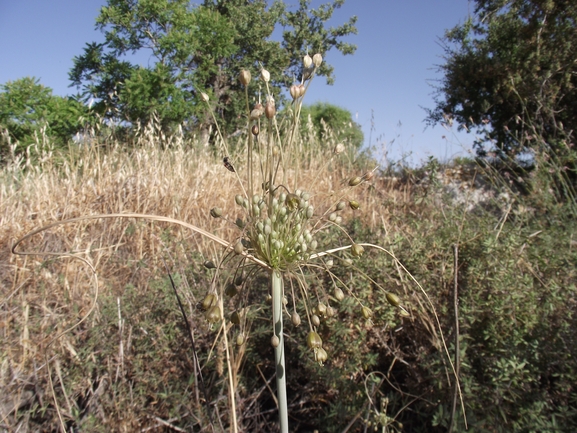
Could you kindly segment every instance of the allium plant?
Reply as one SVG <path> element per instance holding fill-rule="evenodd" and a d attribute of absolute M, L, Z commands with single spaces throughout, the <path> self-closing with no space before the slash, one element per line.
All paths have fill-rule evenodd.
<path fill-rule="evenodd" d="M 315 360 L 322 365 L 330 355 L 323 346 L 323 342 L 317 330 L 322 320 L 334 315 L 336 311 L 331 305 L 328 291 L 322 288 L 312 291 L 307 285 L 306 271 L 311 268 L 327 272 L 333 282 L 332 298 L 341 301 L 346 293 L 356 298 L 354 292 L 330 270 L 335 260 L 350 266 L 350 261 L 363 255 L 365 247 L 379 247 L 368 244 L 355 243 L 342 226 L 341 211 L 348 207 L 357 211 L 360 203 L 347 199 L 348 192 L 372 179 L 374 171 L 350 178 L 336 195 L 330 208 L 320 211 L 312 205 L 316 191 L 299 187 L 299 162 L 297 147 L 300 113 L 303 100 L 317 69 L 322 64 L 322 56 L 316 53 L 312 58 L 308 55 L 304 56 L 302 81 L 291 86 L 289 90 L 293 102 L 283 113 L 288 126 L 280 129 L 274 99 L 269 87 L 270 73 L 262 68 L 260 72 L 262 98 L 251 107 L 247 89 L 251 79 L 250 71 L 243 70 L 238 79 L 246 90 L 248 140 L 246 144 L 246 154 L 239 155 L 237 159 L 247 158 L 237 164 L 231 158 L 227 144 L 219 129 L 219 142 L 223 156 L 223 163 L 231 176 L 236 176 L 240 190 L 234 199 L 244 216 L 236 221 L 241 233 L 230 245 L 228 254 L 218 265 L 208 264 L 216 268 L 215 282 L 226 259 L 238 259 L 235 273 L 224 286 L 224 295 L 235 296 L 239 287 L 246 288 L 246 276 L 253 274 L 255 265 L 269 272 L 272 303 L 272 322 L 271 343 L 274 348 L 280 425 L 280 432 L 288 432 L 288 421 L 283 329 L 283 312 L 297 327 L 302 321 L 295 306 L 300 302 L 305 308 L 309 330 L 306 342 Z M 224 321 L 222 294 L 218 293 L 217 284 L 213 284 L 203 303 L 208 322 Z M 317 238 L 320 231 L 337 226 L 350 241 L 350 245 L 333 249 L 320 250 Z M 395 294 L 385 292 L 387 301 L 403 314 L 408 314 Z M 236 308 L 230 317 L 232 323 L 241 324 L 246 306 Z M 331 149 L 327 164 L 346 150 L 344 145 L 340 144 Z M 359 301 L 359 311 L 365 319 L 370 320 L 373 311 Z M 216 218 L 223 217 L 219 208 L 212 208 L 211 215 Z M 237 339 L 241 345 L 246 340 L 241 326 Z M 347 259 L 338 258 L 335 253 L 348 249 Z M 290 295 L 284 291 L 287 280 L 291 283 Z M 204 93 L 203 98 L 210 110 L 210 98 Z M 313 188 L 316 182 L 312 182 L 309 187 Z"/>
<path fill-rule="evenodd" d="M 251 106 L 248 94 L 248 86 L 252 79 L 250 72 L 243 70 L 238 79 L 245 88 L 247 111 L 247 137 L 245 151 L 232 156 L 215 118 L 218 135 L 217 142 L 223 158 L 223 175 L 236 176 L 239 189 L 233 199 L 244 217 L 229 222 L 239 228 L 237 239 L 226 240 L 192 224 L 169 217 L 132 213 L 93 215 L 59 221 L 37 229 L 17 241 L 12 248 L 13 253 L 25 255 L 39 254 L 74 257 L 88 264 L 94 274 L 95 293 L 99 293 L 96 271 L 87 259 L 72 253 L 42 253 L 17 251 L 18 245 L 32 236 L 58 225 L 103 218 L 139 218 L 179 224 L 225 247 L 223 255 L 215 262 L 207 260 L 204 266 L 214 270 L 212 283 L 202 303 L 206 320 L 213 325 L 218 323 L 229 355 L 228 330 L 237 326 L 236 345 L 243 347 L 247 338 L 250 283 L 257 271 L 263 270 L 269 274 L 272 306 L 271 344 L 274 348 L 280 427 L 282 433 L 288 432 L 288 420 L 283 329 L 283 313 L 296 327 L 305 321 L 309 329 L 306 342 L 315 361 L 322 365 L 330 357 L 317 330 L 322 321 L 335 315 L 336 311 L 331 302 L 343 300 L 346 295 L 354 298 L 359 304 L 358 311 L 367 322 L 371 320 L 372 310 L 359 299 L 352 288 L 330 270 L 334 266 L 346 266 L 382 290 L 384 299 L 402 315 L 409 315 L 398 296 L 387 291 L 353 264 L 367 248 L 373 248 L 395 257 L 379 245 L 355 242 L 342 225 L 342 211 L 348 208 L 358 211 L 359 203 L 349 198 L 350 191 L 373 179 L 374 170 L 348 179 L 340 190 L 331 195 L 333 202 L 322 211 L 313 206 L 316 181 L 310 182 L 307 189 L 298 184 L 302 159 L 299 154 L 300 113 L 303 100 L 317 69 L 322 63 L 322 55 L 304 56 L 302 82 L 291 85 L 289 92 L 293 103 L 283 111 L 283 127 L 279 126 L 275 101 L 269 86 L 270 73 L 263 68 L 260 72 L 261 97 Z M 319 232 L 334 227 L 349 241 L 347 245 L 330 248 L 319 248 Z M 231 357 L 227 356 L 231 405 L 231 421 L 233 432 L 237 431 L 235 400 L 235 381 L 232 376 Z M 331 287 L 308 287 L 308 272 L 326 272 Z M 338 144 L 332 149 L 328 149 L 327 165 L 346 151 L 343 144 Z M 219 207 L 209 210 L 212 218 L 228 218 Z M 224 313 L 225 297 L 229 306 L 237 300 L 235 310 Z M 202 98 L 212 115 L 210 97 L 202 92 Z M 302 305 L 306 314 L 304 321 L 297 312 L 297 305 Z M 444 349 L 448 352 L 437 317 L 437 324 Z M 427 294 L 408 272 L 409 276 L 427 298 Z M 75 326 L 87 319 L 87 314 Z M 397 265 L 404 270 L 403 265 L 397 261 Z M 61 414 L 55 399 L 56 410 Z"/>

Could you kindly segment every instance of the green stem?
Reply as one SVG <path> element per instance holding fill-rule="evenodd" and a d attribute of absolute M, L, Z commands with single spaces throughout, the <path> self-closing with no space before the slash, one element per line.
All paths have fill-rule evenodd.
<path fill-rule="evenodd" d="M 280 343 L 275 349 L 275 360 L 278 404 L 279 408 L 279 415 L 280 433 L 289 433 L 288 424 L 288 415 L 286 385 L 286 374 L 284 352 L 283 324 L 282 319 L 283 293 L 283 281 L 281 273 L 275 269 L 271 274 L 273 314 L 274 332 L 279 339 Z"/>

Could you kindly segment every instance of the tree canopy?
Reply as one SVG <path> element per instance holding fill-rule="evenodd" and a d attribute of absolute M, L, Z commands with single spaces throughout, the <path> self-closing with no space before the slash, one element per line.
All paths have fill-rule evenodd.
<path fill-rule="evenodd" d="M 193 8 L 188 0 L 109 0 L 97 19 L 97 28 L 105 33 L 105 43 L 88 43 L 83 54 L 74 58 L 74 65 L 70 73 L 72 84 L 80 87 L 85 101 L 93 100 L 93 109 L 103 117 L 133 124 L 148 122 L 154 113 L 166 129 L 185 123 L 193 130 L 207 130 L 212 121 L 201 101 L 200 92 L 208 93 L 216 111 L 230 128 L 234 129 L 244 122 L 241 114 L 247 111 L 237 76 L 242 69 L 248 69 L 255 76 L 263 65 L 271 74 L 271 84 L 279 102 L 283 97 L 282 90 L 302 74 L 301 58 L 306 51 L 325 53 L 334 48 L 344 54 L 352 54 L 357 47 L 343 41 L 343 37 L 356 32 L 356 16 L 341 26 L 327 28 L 326 23 L 332 16 L 335 9 L 341 7 L 345 0 L 334 0 L 315 9 L 309 9 L 310 0 L 300 0 L 297 8 L 292 10 L 279 0 L 270 3 L 265 0 L 207 0 Z M 150 57 L 149 65 L 142 66 L 132 63 L 127 56 L 139 52 L 148 52 Z M 334 78 L 332 67 L 324 62 L 317 74 L 325 76 L 330 83 Z M 254 100 L 258 97 L 259 85 L 253 80 L 248 89 Z M 272 39 L 276 27 L 282 27 L 282 38 L 279 42 Z"/>
<path fill-rule="evenodd" d="M 54 95 L 51 89 L 40 84 L 38 79 L 31 77 L 26 77 L 14 81 L 10 81 L 0 86 L 0 128 L 8 131 L 11 142 L 18 142 L 19 150 L 36 141 L 35 134 L 41 139 L 42 132 L 57 145 L 65 145 L 72 136 L 83 128 L 82 118 L 86 116 L 88 111 L 86 106 L 72 97 L 66 98 Z M 3 140 L 0 144 L 0 156 L 6 155 L 8 143 Z"/>
<path fill-rule="evenodd" d="M 445 50 L 445 63 L 439 68 L 444 75 L 437 89 L 436 107 L 428 112 L 428 123 L 455 122 L 461 127 L 481 133 L 476 146 L 479 155 L 484 156 L 489 151 L 502 158 L 517 158 L 537 149 L 537 135 L 546 143 L 549 151 L 556 154 L 567 147 L 564 140 L 569 132 L 577 130 L 577 3 L 571 0 L 476 0 L 475 16 L 447 32 L 443 39 Z"/>
<path fill-rule="evenodd" d="M 303 106 L 301 111 L 302 125 L 306 125 L 309 117 L 321 140 L 325 130 L 323 123 L 334 133 L 337 140 L 346 142 L 358 149 L 363 145 L 364 136 L 361 127 L 354 121 L 350 112 L 344 108 L 328 103 L 318 102 L 311 105 Z"/>

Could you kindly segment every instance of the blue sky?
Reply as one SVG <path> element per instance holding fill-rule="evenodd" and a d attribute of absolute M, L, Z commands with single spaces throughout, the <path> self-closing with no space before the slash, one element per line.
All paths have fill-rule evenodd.
<path fill-rule="evenodd" d="M 323 78 L 316 79 L 307 96 L 307 103 L 319 101 L 332 103 L 348 109 L 363 129 L 366 143 L 388 151 L 389 157 L 396 159 L 408 154 L 412 163 L 418 163 L 431 154 L 443 160 L 458 155 L 465 155 L 474 137 L 466 134 L 454 135 L 440 126 L 425 129 L 424 119 L 427 113 L 420 107 L 433 107 L 431 82 L 441 77 L 434 68 L 442 61 L 443 50 L 438 42 L 445 30 L 464 22 L 474 6 L 467 0 L 348 0 L 336 11 L 330 24 L 335 26 L 346 22 L 352 14 L 358 17 L 358 35 L 348 36 L 347 41 L 358 45 L 357 52 L 351 56 L 343 56 L 336 51 L 329 52 L 325 59 L 335 67 L 336 83 L 331 86 L 326 85 Z M 60 95 L 75 93 L 75 88 L 69 88 L 68 74 L 74 56 L 81 55 L 86 42 L 103 41 L 103 35 L 94 29 L 95 19 L 106 0 L 0 0 L 0 83 L 28 76 L 40 78 L 40 83 L 53 89 L 54 93 Z M 313 0 L 312 7 L 325 1 Z M 284 0 L 289 4 L 298 0 Z"/>

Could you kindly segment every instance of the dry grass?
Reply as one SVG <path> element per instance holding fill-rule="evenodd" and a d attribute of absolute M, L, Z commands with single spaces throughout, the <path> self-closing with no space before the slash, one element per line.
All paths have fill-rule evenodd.
<path fill-rule="evenodd" d="M 31 413 L 51 404 L 50 382 L 55 390 L 64 420 L 78 418 L 79 395 L 93 402 L 102 383 L 122 381 L 123 358 L 130 351 L 131 337 L 123 333 L 122 305 L 118 305 L 118 353 L 108 359 L 111 375 L 108 379 L 86 377 L 71 384 L 64 367 L 80 363 L 83 339 L 104 315 L 96 297 L 120 297 L 127 286 L 148 292 L 152 280 L 165 277 L 162 259 L 167 259 L 177 272 L 189 266 L 200 268 L 201 257 L 212 258 L 219 253 L 214 244 L 199 235 L 166 223 L 126 218 L 88 220 L 55 226 L 25 241 L 18 250 L 40 254 L 25 256 L 11 255 L 10 249 L 15 240 L 34 230 L 58 221 L 99 214 L 132 213 L 166 216 L 193 224 L 232 242 L 240 234 L 233 222 L 242 214 L 232 199 L 239 190 L 236 179 L 211 152 L 179 137 L 165 138 L 151 127 L 143 132 L 137 145 L 129 150 L 114 142 L 102 145 L 95 139 L 75 148 L 63 158 L 52 152 L 44 152 L 36 164 L 25 158 L 16 159 L 2 169 L 0 189 L 0 276 L 2 296 L 0 323 L 2 342 L 0 365 L 0 389 L 4 390 L 0 405 L 0 424 L 9 430 L 34 423 L 17 411 L 18 407 Z M 343 154 L 340 162 L 325 163 L 334 146 L 329 137 L 324 145 L 309 146 L 301 151 L 303 166 L 300 176 L 302 190 L 314 184 L 315 197 L 311 200 L 317 209 L 331 208 L 340 198 L 337 193 L 352 175 L 360 175 L 351 155 Z M 389 226 L 389 210 L 381 204 L 408 201 L 410 194 L 386 187 L 386 181 L 377 178 L 365 188 L 355 189 L 354 199 L 360 202 L 362 211 L 356 215 L 370 226 L 397 231 Z M 143 420 L 142 412 L 136 409 L 131 413 L 109 414 L 118 431 L 163 425 L 158 419 Z M 210 209 L 216 206 L 222 209 L 226 218 L 210 218 Z M 192 314 L 198 301 L 190 290 L 186 300 Z M 53 413 L 47 417 L 56 429 L 56 419 Z M 347 210 L 342 216 L 352 219 L 353 211 Z M 73 327 L 75 332 L 61 334 Z"/>

